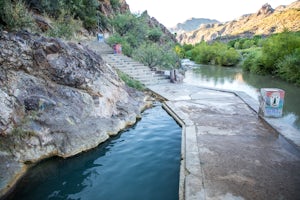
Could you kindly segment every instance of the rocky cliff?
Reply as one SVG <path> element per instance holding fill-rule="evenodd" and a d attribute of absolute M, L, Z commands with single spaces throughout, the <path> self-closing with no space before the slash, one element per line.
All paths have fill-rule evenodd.
<path fill-rule="evenodd" d="M 118 1 L 119 5 L 116 7 L 113 6 L 110 0 L 98 0 L 99 4 L 99 11 L 105 16 L 109 18 L 119 13 L 125 13 L 129 11 L 129 6 L 125 0 L 120 0 Z"/>
<path fill-rule="evenodd" d="M 25 32 L 12 33 L 0 32 L 0 39 L 0 164 L 0 196 L 4 194 L 14 183 L 30 163 L 34 163 L 44 158 L 53 156 L 68 157 L 95 147 L 127 126 L 135 123 L 141 111 L 146 106 L 145 97 L 143 93 L 127 88 L 119 78 L 115 70 L 105 63 L 100 56 L 96 54 L 85 46 L 80 44 L 63 42 L 59 39 L 47 38 Z"/>
<path fill-rule="evenodd" d="M 223 39 L 230 38 L 232 39 L 240 37 L 251 37 L 255 35 L 268 35 L 285 31 L 283 30 L 296 31 L 300 31 L 300 2 L 299 0 L 287 6 L 280 6 L 274 9 L 268 4 L 263 5 L 261 9 L 256 13 L 244 15 L 239 18 L 235 20 L 224 23 L 205 24 L 200 26 L 198 30 L 192 31 L 177 35 L 177 40 L 181 43 L 193 44 L 198 43 L 202 41 L 211 41 L 219 38 Z"/>

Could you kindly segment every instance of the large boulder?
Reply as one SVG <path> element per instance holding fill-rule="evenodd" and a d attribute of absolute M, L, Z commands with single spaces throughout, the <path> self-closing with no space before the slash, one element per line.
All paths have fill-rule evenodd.
<path fill-rule="evenodd" d="M 12 162 L 21 164 L 13 169 L 20 170 L 25 163 L 32 163 L 51 156 L 67 157 L 92 148 L 98 145 L 127 126 L 135 123 L 141 112 L 146 106 L 144 93 L 128 88 L 119 78 L 115 70 L 105 63 L 100 56 L 81 44 L 67 43 L 58 39 L 42 37 L 38 35 L 33 35 L 27 32 L 11 33 L 2 32 L 0 36 L 0 155 L 1 164 L 0 170 L 7 170 Z M 7 188 L 5 188 L 14 178 L 18 177 L 18 170 L 4 176 L 0 176 L 1 196 Z M 5 174 L 6 172 L 1 171 L 0 174 Z"/>

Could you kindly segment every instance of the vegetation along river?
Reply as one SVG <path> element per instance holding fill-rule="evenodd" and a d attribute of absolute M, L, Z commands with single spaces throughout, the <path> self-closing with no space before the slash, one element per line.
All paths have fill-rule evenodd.
<path fill-rule="evenodd" d="M 29 200 L 54 199 L 74 199 L 89 200 L 93 199 L 102 200 L 132 200 L 136 199 L 151 200 L 178 200 L 181 141 L 181 127 L 164 111 L 160 105 L 154 107 L 145 111 L 141 120 L 132 127 L 94 149 L 90 151 L 68 159 L 57 158 L 44 161 L 32 168 L 29 172 L 20 182 L 15 189 L 7 199 Z"/>
<path fill-rule="evenodd" d="M 252 74 L 245 72 L 240 68 L 236 67 L 224 67 L 209 65 L 196 65 L 192 62 L 188 60 L 184 60 L 182 64 L 193 68 L 188 70 L 185 74 L 184 82 L 190 84 L 207 87 L 243 91 L 258 101 L 259 92 L 260 88 L 279 88 L 284 90 L 285 92 L 283 115 L 282 119 L 287 123 L 291 125 L 300 130 L 300 88 L 294 85 L 270 76 L 263 76 Z"/>

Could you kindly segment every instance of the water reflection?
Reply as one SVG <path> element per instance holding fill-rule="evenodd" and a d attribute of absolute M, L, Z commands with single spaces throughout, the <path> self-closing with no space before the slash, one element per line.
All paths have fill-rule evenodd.
<path fill-rule="evenodd" d="M 192 69 L 188 70 L 185 75 L 184 83 L 201 86 L 208 87 L 223 89 L 228 89 L 232 90 L 243 91 L 258 101 L 259 91 L 260 88 L 279 88 L 285 90 L 285 100 L 283 112 L 283 120 L 296 128 L 300 131 L 300 105 L 299 107 L 300 99 L 300 88 L 270 76 L 262 76 L 248 73 L 244 72 L 241 68 L 229 68 L 216 66 L 206 65 L 198 65 Z"/>

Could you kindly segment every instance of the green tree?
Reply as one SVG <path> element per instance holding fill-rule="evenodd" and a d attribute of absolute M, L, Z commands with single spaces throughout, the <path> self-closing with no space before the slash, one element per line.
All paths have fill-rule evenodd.
<path fill-rule="evenodd" d="M 136 16 L 135 16 L 130 13 L 125 13 L 127 14 L 119 14 L 113 18 L 113 20 L 111 22 L 113 27 L 115 31 L 116 32 L 121 36 L 123 36 L 131 30 L 137 25 L 137 21 L 138 21 Z"/>
<path fill-rule="evenodd" d="M 295 50 L 294 53 L 288 55 L 284 57 L 284 59 L 279 61 L 276 66 L 278 75 L 280 77 L 283 79 L 296 84 L 300 86 L 300 48 L 299 48 Z"/>
<path fill-rule="evenodd" d="M 202 42 L 198 44 L 197 44 L 193 50 L 192 51 L 192 61 L 193 59 L 196 63 L 207 64 L 215 64 L 225 66 L 231 66 L 235 65 L 239 62 L 240 58 L 240 54 L 233 48 L 229 48 L 228 45 L 220 42 L 216 42 L 212 44 L 207 44 L 206 42 Z"/>
<path fill-rule="evenodd" d="M 162 35 L 162 31 L 157 28 L 152 28 L 154 29 L 150 29 L 148 33 L 148 39 L 154 42 L 159 42 Z"/>
<path fill-rule="evenodd" d="M 246 49 L 250 48 L 255 45 L 255 41 L 253 40 L 247 40 L 243 43 L 242 48 L 242 49 Z"/>
<path fill-rule="evenodd" d="M 192 50 L 194 47 L 192 44 L 185 44 L 182 46 L 185 52 Z"/>
<path fill-rule="evenodd" d="M 196 45 L 194 49 L 193 49 L 191 53 L 192 53 L 192 57 L 191 57 L 196 63 L 203 64 L 208 64 L 212 61 L 215 56 L 214 57 L 214 52 L 212 50 L 206 42 L 201 42 L 201 43 Z"/>
<path fill-rule="evenodd" d="M 262 49 L 263 53 L 262 56 L 262 60 L 264 67 L 264 71 L 270 74 L 276 74 L 277 69 L 276 68 L 276 64 L 285 58 L 285 56 L 293 54 L 295 50 L 299 48 L 300 44 L 300 32 L 296 33 L 289 32 L 285 32 L 283 33 L 274 35 L 267 39 L 264 43 Z"/>
<path fill-rule="evenodd" d="M 261 49 L 253 49 L 252 51 L 248 52 L 247 57 L 243 60 L 242 64 L 243 70 L 258 74 L 264 74 L 263 67 L 262 58 L 261 60 L 262 54 L 262 53 Z"/>
<path fill-rule="evenodd" d="M 217 53 L 216 60 L 216 64 L 224 66 L 232 66 L 236 65 L 239 61 L 240 60 L 240 56 L 238 52 L 232 48 L 231 48 L 224 51 L 220 51 Z"/>
<path fill-rule="evenodd" d="M 169 48 L 162 46 L 156 43 L 146 43 L 142 45 L 137 49 L 133 51 L 133 58 L 141 62 L 145 65 L 150 67 L 151 68 L 157 67 L 165 69 L 169 69 L 174 68 L 176 67 L 177 57 L 175 52 L 171 50 L 168 50 Z"/>
<path fill-rule="evenodd" d="M 133 58 L 141 62 L 145 65 L 150 67 L 151 68 L 158 66 L 162 63 L 162 54 L 164 53 L 161 48 L 157 44 L 153 43 L 149 44 L 150 43 L 146 43 L 142 45 L 139 48 L 134 51 Z"/>

